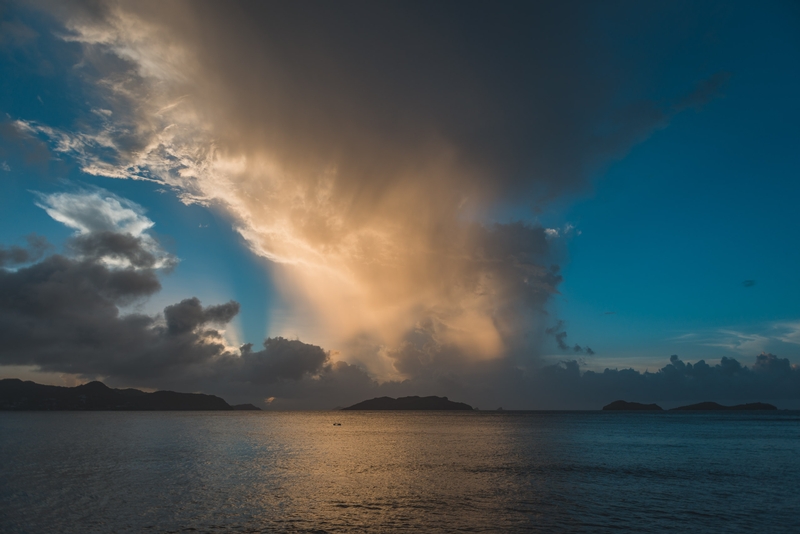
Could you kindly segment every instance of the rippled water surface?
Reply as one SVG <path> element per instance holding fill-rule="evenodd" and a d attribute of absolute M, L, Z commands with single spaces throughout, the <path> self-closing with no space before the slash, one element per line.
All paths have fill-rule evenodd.
<path fill-rule="evenodd" d="M 645 413 L 494 413 L 394 412 L 216 413 L 204 412 L 122 413 L 33 412 L 0 414 L 0 532 L 297 532 L 496 531 L 641 532 L 648 531 L 703 532 L 800 532 L 800 413 L 651 414 Z"/>

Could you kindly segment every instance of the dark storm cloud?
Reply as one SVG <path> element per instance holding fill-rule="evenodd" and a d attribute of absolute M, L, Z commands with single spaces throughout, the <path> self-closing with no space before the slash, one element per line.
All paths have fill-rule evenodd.
<path fill-rule="evenodd" d="M 752 287 L 756 285 L 756 281 L 754 280 L 745 280 L 742 282 L 742 286 L 746 288 L 748 288 Z"/>
<path fill-rule="evenodd" d="M 545 334 L 553 336 L 559 349 L 563 351 L 570 351 L 577 353 L 585 353 L 589 355 L 593 355 L 596 353 L 589 346 L 583 347 L 577 343 L 571 347 L 566 343 L 567 333 L 564 329 L 564 322 L 560 319 L 555 326 L 545 329 Z"/>
<path fill-rule="evenodd" d="M 508 305 L 519 305 L 516 311 L 521 314 L 525 309 L 539 311 L 544 311 L 544 305 L 556 291 L 562 280 L 559 266 L 554 264 L 547 267 L 547 260 L 555 256 L 547 241 L 545 229 L 539 225 L 532 225 L 521 222 L 514 222 L 505 224 L 479 225 L 474 228 L 475 237 L 471 244 L 475 251 L 473 260 L 465 271 L 465 277 L 476 279 L 482 275 L 500 281 L 496 290 L 505 292 L 502 302 Z"/>
<path fill-rule="evenodd" d="M 193 331 L 198 327 L 207 323 L 227 324 L 238 314 L 240 307 L 237 302 L 231 301 L 225 304 L 204 308 L 196 297 L 184 300 L 177 304 L 167 306 L 164 311 L 168 332 L 173 335 L 177 335 Z"/>
<path fill-rule="evenodd" d="M 328 354 L 322 348 L 312 345 L 306 344 L 298 340 L 289 340 L 282 338 L 270 338 L 264 341 L 264 349 L 254 353 L 250 344 L 243 346 L 241 352 L 242 380 L 253 384 L 264 384 L 274 382 L 282 378 L 294 380 L 300 380 L 304 375 L 313 374 L 319 371 L 328 358 Z"/>
<path fill-rule="evenodd" d="M 800 396 L 800 368 L 792 366 L 788 360 L 763 352 L 750 367 L 744 366 L 735 359 L 723 357 L 717 365 L 709 365 L 702 359 L 693 364 L 684 362 L 676 355 L 670 356 L 670 363 L 654 373 L 647 372 L 643 373 L 630 369 L 607 369 L 602 372 L 588 371 L 581 373 L 578 361 L 568 361 L 542 368 L 532 381 L 537 389 L 538 402 L 564 406 L 599 408 L 611 401 L 620 399 L 639 402 L 660 402 L 670 405 L 677 403 L 707 400 L 745 402 L 764 400 L 797 400 Z"/>
<path fill-rule="evenodd" d="M 227 352 L 220 333 L 210 327 L 229 323 L 240 311 L 236 302 L 204 307 L 195 297 L 164 308 L 163 318 L 134 313 L 122 315 L 120 308 L 151 296 L 161 289 L 156 270 L 147 268 L 112 268 L 103 263 L 111 251 L 124 251 L 133 266 L 152 265 L 152 260 L 144 259 L 130 235 L 113 235 L 103 232 L 83 236 L 71 246 L 83 252 L 100 250 L 97 254 L 84 254 L 77 258 L 53 254 L 36 263 L 11 271 L 0 268 L 0 365 L 34 365 L 43 371 L 69 373 L 86 378 L 105 378 L 111 383 L 145 386 L 159 384 L 169 388 L 181 385 L 194 389 L 200 384 L 217 391 L 231 391 L 236 383 L 266 384 L 282 379 L 296 380 L 320 370 L 329 356 L 321 348 L 280 338 L 265 340 L 265 350 L 258 352 L 247 351 L 240 359 Z M 11 252 L 12 259 L 30 261 L 30 255 Z M 33 245 L 41 245 L 40 239 L 30 238 Z M 212 376 L 214 384 L 203 382 Z"/>
<path fill-rule="evenodd" d="M 565 340 L 568 334 L 563 329 L 563 321 L 559 320 L 557 324 L 554 327 L 546 328 L 545 333 L 553 336 L 559 349 L 564 350 L 570 349 Z"/>
<path fill-rule="evenodd" d="M 12 246 L 10 247 L 0 247 L 0 268 L 8 266 L 26 264 L 38 260 L 51 247 L 44 236 L 39 236 L 35 234 L 26 235 L 27 247 Z"/>
<path fill-rule="evenodd" d="M 283 397 L 277 406 L 318 406 L 326 400 L 334 405 L 345 405 L 376 396 L 431 395 L 445 395 L 483 408 L 550 409 L 599 409 L 610 402 L 620 399 L 645 403 L 656 402 L 666 407 L 709 400 L 732 403 L 770 401 L 781 405 L 781 401 L 797 401 L 800 397 L 800 368 L 791 365 L 788 359 L 765 353 L 756 357 L 755 363 L 749 367 L 732 358 L 724 358 L 717 364 L 709 364 L 702 360 L 692 364 L 673 356 L 667 365 L 655 372 L 640 372 L 633 369 L 607 369 L 602 372 L 581 371 L 581 364 L 575 359 L 522 371 L 499 360 L 461 368 L 459 373 L 432 373 L 401 382 L 394 381 L 378 384 L 357 368 L 345 364 L 339 369 L 327 365 L 322 372 L 327 387 L 322 390 L 320 381 L 307 379 L 272 390 Z"/>
<path fill-rule="evenodd" d="M 113 270 L 97 263 L 76 261 L 56 254 L 35 264 L 15 271 L 0 271 L 0 337 L 3 347 L 0 353 L 3 364 L 39 365 L 48 370 L 89 374 L 107 372 L 115 367 L 117 358 L 127 358 L 129 342 L 133 341 L 132 348 L 147 340 L 140 336 L 150 323 L 148 318 L 136 315 L 120 318 L 117 305 L 127 304 L 153 294 L 161 288 L 153 271 Z"/>
<path fill-rule="evenodd" d="M 545 335 L 552 336 L 555 341 L 558 348 L 562 351 L 570 351 L 574 353 L 584 353 L 591 356 L 595 354 L 595 351 L 588 346 L 583 347 L 577 343 L 571 346 L 566 341 L 567 333 L 564 329 L 564 320 L 559 320 L 556 325 L 545 329 Z"/>
<path fill-rule="evenodd" d="M 72 252 L 80 256 L 93 260 L 104 258 L 120 261 L 126 261 L 132 266 L 138 268 L 152 268 L 156 266 L 157 258 L 152 252 L 148 250 L 142 238 L 131 235 L 107 231 L 103 231 L 77 236 L 71 239 L 68 245 Z"/>

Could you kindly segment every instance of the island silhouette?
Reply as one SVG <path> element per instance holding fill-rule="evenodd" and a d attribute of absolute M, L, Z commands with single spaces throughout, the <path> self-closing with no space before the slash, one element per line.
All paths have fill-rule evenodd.
<path fill-rule="evenodd" d="M 343 408 L 343 410 L 474 410 L 470 405 L 463 403 L 451 401 L 446 397 L 429 396 L 425 397 L 413 396 L 396 398 L 382 397 L 366 400 L 349 407 Z"/>
<path fill-rule="evenodd" d="M 726 406 L 713 402 L 708 401 L 669 409 L 669 411 L 746 411 L 777 410 L 776 406 L 769 404 L 760 402 L 743 404 L 731 406 Z M 656 404 L 645 404 L 621 400 L 617 400 L 603 407 L 602 411 L 664 411 L 661 407 Z"/>
<path fill-rule="evenodd" d="M 0 383 L 0 410 L 30 411 L 34 410 L 125 411 L 142 410 L 146 411 L 165 410 L 261 410 L 252 404 L 229 405 L 224 399 L 213 395 L 167 391 L 145 392 L 135 389 L 112 389 L 98 380 L 74 387 L 51 386 L 17 379 L 2 379 Z"/>

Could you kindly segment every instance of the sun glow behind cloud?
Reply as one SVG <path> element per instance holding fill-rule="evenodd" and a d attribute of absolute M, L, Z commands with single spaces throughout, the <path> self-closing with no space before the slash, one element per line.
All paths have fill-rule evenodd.
<path fill-rule="evenodd" d="M 561 242 L 581 233 L 570 224 L 544 229 L 531 214 L 558 196 L 582 190 L 593 173 L 669 123 L 671 117 L 685 109 L 698 109 L 715 96 L 730 74 L 717 71 L 687 94 L 685 87 L 623 98 L 629 88 L 661 85 L 604 48 L 603 28 L 565 4 L 468 6 L 455 18 L 441 16 L 446 4 L 315 4 L 312 10 L 302 3 L 221 5 L 213 2 L 141 2 L 129 3 L 46 5 L 62 26 L 59 36 L 81 50 L 73 74 L 82 81 L 91 103 L 77 131 L 65 131 L 21 118 L 14 123 L 21 133 L 46 139 L 55 152 L 79 163 L 85 173 L 102 177 L 153 181 L 176 193 L 186 203 L 197 203 L 225 213 L 254 253 L 275 262 L 271 274 L 291 309 L 272 310 L 282 320 L 268 326 L 270 335 L 296 336 L 322 346 L 386 379 L 457 373 L 500 359 L 510 369 L 534 368 L 549 327 L 560 322 L 546 312 L 560 282 Z M 599 60 L 614 76 L 592 68 Z M 506 222 L 522 212 L 527 221 Z"/>
<path fill-rule="evenodd" d="M 346 123 L 341 125 L 344 144 L 333 143 L 338 133 L 308 128 L 308 145 L 285 145 L 299 139 L 262 130 L 221 111 L 237 96 L 199 61 L 190 36 L 170 32 L 145 8 L 139 14 L 115 5 L 100 18 L 67 16 L 68 40 L 83 44 L 87 60 L 108 67 L 110 56 L 124 60 L 124 66 L 106 70 L 97 82 L 112 111 L 98 116 L 102 122 L 96 132 L 75 134 L 20 121 L 19 129 L 54 140 L 54 150 L 76 158 L 88 174 L 119 178 L 154 180 L 170 187 L 187 203 L 201 203 L 224 211 L 255 253 L 283 266 L 276 271 L 287 300 L 313 315 L 314 332 L 298 332 L 306 339 L 341 351 L 343 359 L 360 362 L 382 377 L 399 377 L 412 367 L 397 364 L 405 358 L 431 366 L 442 353 L 455 353 L 464 361 L 498 357 L 525 343 L 523 334 L 538 327 L 536 318 L 558 282 L 557 274 L 542 265 L 549 254 L 544 229 L 520 224 L 483 226 L 479 221 L 496 193 L 494 184 L 465 162 L 451 142 L 436 134 L 401 148 L 381 139 L 371 140 L 376 131 L 348 132 Z M 360 143 L 357 157 L 336 155 L 336 149 L 349 150 L 347 143 Z M 136 140 L 123 147 L 121 138 Z"/>

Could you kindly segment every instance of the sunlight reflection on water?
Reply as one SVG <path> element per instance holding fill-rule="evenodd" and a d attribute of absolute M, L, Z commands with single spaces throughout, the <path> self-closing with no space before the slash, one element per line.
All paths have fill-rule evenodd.
<path fill-rule="evenodd" d="M 484 413 L 396 412 L 212 413 L 208 412 L 116 413 L 0 413 L 0 529 L 4 532 L 105 532 L 230 531 L 239 532 L 326 531 L 606 531 L 701 530 L 707 532 L 756 531 L 797 532 L 800 526 L 795 511 L 800 505 L 800 420 L 797 413 L 757 414 Z"/>

